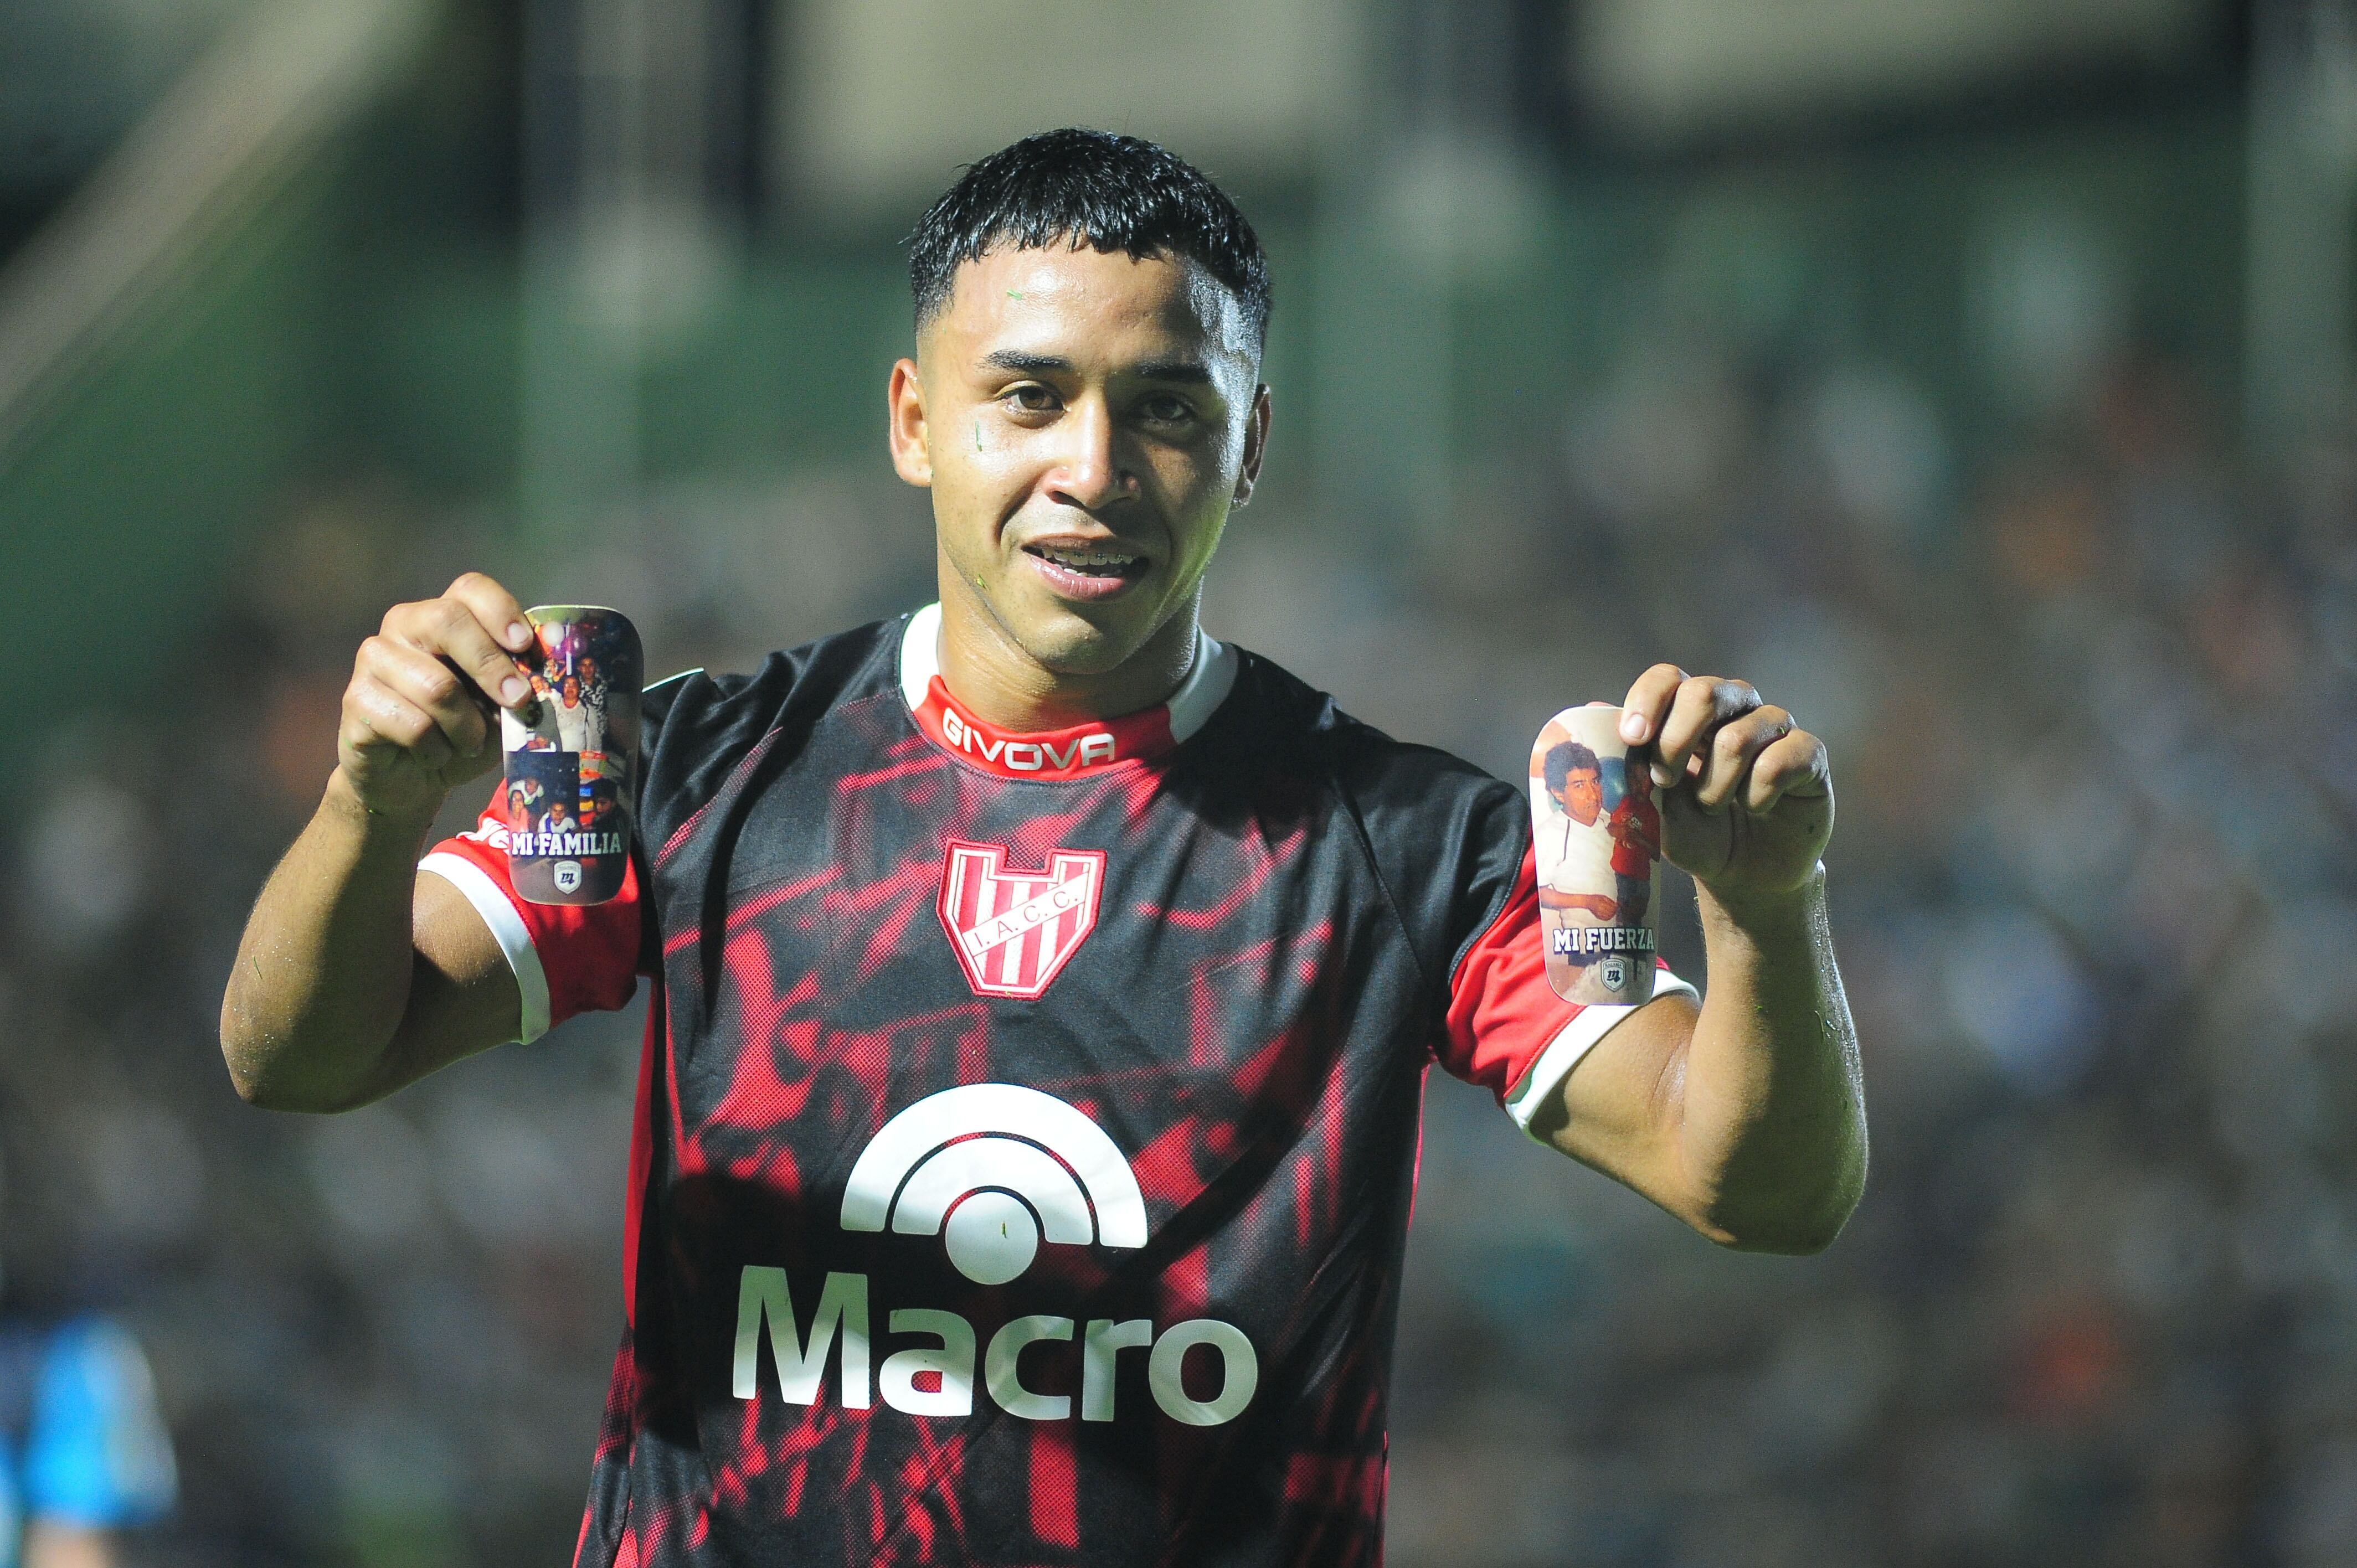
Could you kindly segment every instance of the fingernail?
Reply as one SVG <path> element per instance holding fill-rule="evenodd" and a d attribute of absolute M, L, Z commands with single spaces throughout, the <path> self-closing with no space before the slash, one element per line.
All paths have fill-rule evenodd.
<path fill-rule="evenodd" d="M 1646 725 L 1642 714 L 1632 711 L 1625 714 L 1620 726 L 1620 735 L 1625 741 L 1631 744 L 1641 743 L 1644 737 Z"/>
<path fill-rule="evenodd" d="M 520 620 L 511 623 L 506 632 L 507 639 L 511 646 L 520 650 L 528 646 L 532 639 L 532 632 L 527 624 Z"/>
<path fill-rule="evenodd" d="M 1657 761 L 1650 764 L 1650 770 L 1656 787 L 1667 789 L 1675 781 L 1676 776 L 1672 770 L 1661 763 Z"/>
<path fill-rule="evenodd" d="M 525 682 L 518 676 L 510 676 L 502 682 L 500 688 L 500 697 L 503 703 L 512 703 L 520 700 L 529 689 Z"/>

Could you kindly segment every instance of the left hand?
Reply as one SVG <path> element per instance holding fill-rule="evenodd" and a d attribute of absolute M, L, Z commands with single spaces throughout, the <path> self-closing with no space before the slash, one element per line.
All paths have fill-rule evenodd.
<path fill-rule="evenodd" d="M 1633 746 L 1652 744 L 1654 781 L 1662 789 L 1663 855 L 1721 897 L 1744 898 L 1791 893 L 1807 884 L 1831 835 L 1835 807 L 1826 747 L 1781 708 L 1765 704 L 1752 686 L 1739 680 L 1698 676 L 1664 662 L 1647 670 L 1632 685 L 1624 702 L 1621 738 Z"/>

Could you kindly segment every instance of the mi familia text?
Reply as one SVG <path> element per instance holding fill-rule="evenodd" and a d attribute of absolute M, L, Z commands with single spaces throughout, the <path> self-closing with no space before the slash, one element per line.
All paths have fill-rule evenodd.
<path fill-rule="evenodd" d="M 534 831 L 509 833 L 508 845 L 510 855 L 522 857 L 582 857 L 624 854 L 627 850 L 626 836 L 619 831 Z"/>

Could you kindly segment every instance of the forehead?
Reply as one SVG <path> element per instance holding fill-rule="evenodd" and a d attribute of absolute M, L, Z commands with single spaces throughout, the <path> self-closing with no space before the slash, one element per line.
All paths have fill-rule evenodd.
<path fill-rule="evenodd" d="M 926 333 L 955 346 L 961 356 L 1003 351 L 1049 353 L 1073 360 L 1177 351 L 1249 360 L 1241 304 L 1200 263 L 1163 253 L 1142 259 L 1058 244 L 1044 248 L 1000 248 L 957 267 L 948 305 Z"/>

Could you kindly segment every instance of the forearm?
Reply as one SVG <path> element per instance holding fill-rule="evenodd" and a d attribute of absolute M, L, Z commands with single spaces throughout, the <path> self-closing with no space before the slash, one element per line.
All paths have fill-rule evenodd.
<path fill-rule="evenodd" d="M 1867 1136 L 1856 1035 L 1832 950 L 1821 867 L 1797 891 L 1731 905 L 1697 885 L 1711 985 L 1686 1050 L 1677 1133 L 1682 1164 L 1703 1200 L 1704 1229 L 1728 1245 L 1768 1251 L 1815 1251 L 1830 1242 L 1858 1201 L 1867 1165 Z"/>
<path fill-rule="evenodd" d="M 432 822 L 371 815 L 337 773 L 316 814 L 270 877 L 247 924 L 224 999 L 221 1029 L 224 1056 L 240 1094 L 251 1101 L 282 1110 L 337 1110 L 356 1102 L 371 1084 L 407 1007 L 414 966 L 413 912 L 415 866 Z"/>

